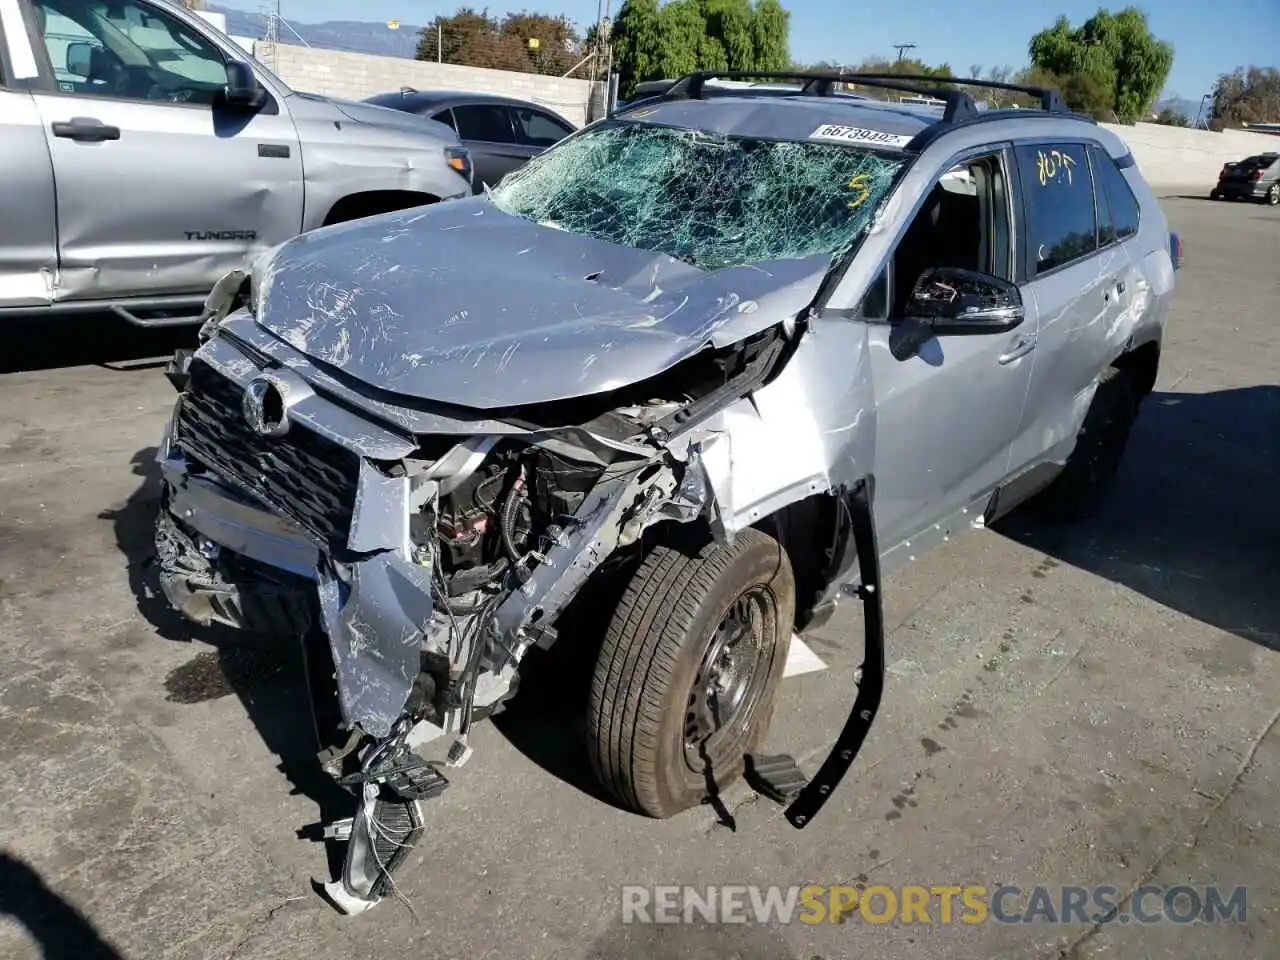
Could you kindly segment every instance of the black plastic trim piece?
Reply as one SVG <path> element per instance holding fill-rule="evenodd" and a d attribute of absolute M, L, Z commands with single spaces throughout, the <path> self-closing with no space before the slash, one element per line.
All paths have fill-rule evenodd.
<path fill-rule="evenodd" d="M 864 658 L 853 708 L 831 751 L 815 775 L 785 810 L 784 816 L 796 829 L 802 829 L 812 821 L 852 765 L 870 730 L 882 699 L 885 676 L 884 620 L 880 561 L 872 507 L 873 483 L 867 477 L 846 497 L 858 560 L 860 585 L 858 595 L 863 605 L 865 642 Z"/>

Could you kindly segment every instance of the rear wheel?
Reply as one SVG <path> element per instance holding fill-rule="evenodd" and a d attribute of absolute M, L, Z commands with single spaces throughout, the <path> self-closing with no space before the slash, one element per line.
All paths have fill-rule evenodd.
<path fill-rule="evenodd" d="M 1270 205 L 1280 205 L 1280 180 L 1271 185 L 1266 194 L 1266 202 Z"/>
<path fill-rule="evenodd" d="M 1034 501 L 1038 512 L 1047 517 L 1061 520 L 1082 519 L 1096 512 L 1122 459 L 1137 411 L 1137 400 L 1131 379 L 1125 372 L 1115 367 L 1108 367 L 1100 377 L 1098 386 L 1077 438 L 1076 445 L 1060 474 Z"/>
<path fill-rule="evenodd" d="M 659 545 L 639 565 L 613 615 L 594 670 L 588 713 L 588 749 L 600 782 L 626 807 L 653 817 L 667 818 L 694 806 L 741 776 L 745 755 L 754 751 L 766 733 L 787 656 L 794 619 L 794 578 L 780 543 L 756 529 L 738 532 L 732 545 L 709 543 L 696 550 Z"/>

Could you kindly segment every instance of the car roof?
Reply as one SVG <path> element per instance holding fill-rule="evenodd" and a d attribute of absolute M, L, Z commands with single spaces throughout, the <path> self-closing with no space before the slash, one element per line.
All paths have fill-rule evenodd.
<path fill-rule="evenodd" d="M 411 111 L 464 104 L 493 104 L 534 109 L 558 115 L 554 110 L 537 103 L 496 94 L 456 90 L 418 90 L 404 87 L 401 91 L 380 94 L 367 98 L 367 102 Z"/>
<path fill-rule="evenodd" d="M 959 122 L 943 127 L 944 106 L 931 103 L 890 101 L 829 95 L 786 94 L 771 90 L 764 94 L 751 91 L 720 91 L 702 98 L 639 98 L 615 114 L 616 118 L 705 131 L 724 135 L 800 141 L 835 142 L 900 151 L 926 131 L 966 128 L 975 121 Z M 1092 123 L 1088 118 L 1033 110 L 979 108 L 980 121 L 1019 121 L 1030 116 L 1045 121 Z M 992 138 L 1009 136 L 1008 130 L 992 131 Z"/>
<path fill-rule="evenodd" d="M 644 99 L 618 114 L 618 118 L 701 130 L 727 135 L 789 140 L 807 140 L 824 127 L 842 127 L 873 131 L 901 138 L 904 144 L 938 119 L 940 115 L 938 109 L 890 102 L 804 95 L 758 95 L 737 93 L 711 96 L 704 99 Z"/>

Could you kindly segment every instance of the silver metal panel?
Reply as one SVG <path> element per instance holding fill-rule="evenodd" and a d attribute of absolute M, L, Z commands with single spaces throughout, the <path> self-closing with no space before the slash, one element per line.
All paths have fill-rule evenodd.
<path fill-rule="evenodd" d="M 7 199 L 0 217 L 0 308 L 40 305 L 50 303 L 57 282 L 56 209 L 53 168 L 39 112 L 30 94 L 24 91 L 0 90 L 0 179 Z"/>

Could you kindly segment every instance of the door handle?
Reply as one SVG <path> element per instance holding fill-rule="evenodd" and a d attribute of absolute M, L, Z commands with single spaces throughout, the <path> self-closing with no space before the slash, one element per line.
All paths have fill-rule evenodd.
<path fill-rule="evenodd" d="M 95 119 L 87 118 L 74 118 L 68 122 L 53 122 L 52 127 L 53 132 L 56 137 L 74 140 L 82 142 L 93 142 L 116 141 L 121 138 L 120 127 L 104 124 Z"/>
<path fill-rule="evenodd" d="M 998 357 L 998 363 L 1006 365 L 1032 352 L 1037 346 L 1038 338 L 1034 335 L 1024 335 L 1018 339 L 1008 351 Z"/>
<path fill-rule="evenodd" d="M 1116 289 L 1118 294 L 1124 294 L 1126 287 L 1124 280 L 1117 281 Z"/>

